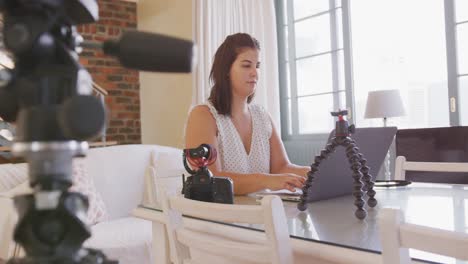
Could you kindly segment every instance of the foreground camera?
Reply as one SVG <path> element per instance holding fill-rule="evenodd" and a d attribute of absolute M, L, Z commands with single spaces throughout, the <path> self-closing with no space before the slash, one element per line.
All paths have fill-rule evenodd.
<path fill-rule="evenodd" d="M 101 134 L 105 120 L 105 109 L 102 103 L 92 95 L 92 79 L 86 69 L 79 64 L 78 53 L 82 46 L 82 37 L 77 33 L 75 25 L 95 22 L 98 18 L 98 6 L 96 0 L 0 0 L 0 11 L 4 18 L 3 39 L 6 47 L 14 56 L 15 68 L 10 70 L 3 70 L 0 75 L 0 117 L 8 122 L 16 122 L 17 134 L 12 150 L 15 155 L 26 158 L 29 168 L 29 181 L 34 193 L 15 197 L 14 201 L 18 212 L 18 221 L 14 233 L 14 239 L 24 249 L 26 256 L 20 259 L 10 259 L 8 264 L 76 263 L 103 264 L 118 262 L 108 260 L 100 251 L 80 247 L 91 235 L 89 227 L 85 224 L 88 200 L 84 195 L 67 191 L 72 184 L 72 159 L 77 156 L 84 156 L 88 148 L 87 141 Z M 119 40 L 107 41 L 101 46 L 105 53 L 117 57 L 124 66 L 147 71 L 180 72 L 190 72 L 192 66 L 193 44 L 189 41 L 153 34 L 133 31 L 124 33 Z"/>
<path fill-rule="evenodd" d="M 229 204 L 233 204 L 234 200 L 232 179 L 227 177 L 214 177 L 210 170 L 207 167 L 215 162 L 217 154 L 216 150 L 207 144 L 201 144 L 198 148 L 190 149 L 184 149 L 183 154 L 183 160 L 185 168 L 192 175 L 187 178 L 187 180 L 183 179 L 183 188 L 182 192 L 185 198 L 202 201 Z M 187 161 L 193 166 L 198 168 L 194 171 L 188 166 Z"/>

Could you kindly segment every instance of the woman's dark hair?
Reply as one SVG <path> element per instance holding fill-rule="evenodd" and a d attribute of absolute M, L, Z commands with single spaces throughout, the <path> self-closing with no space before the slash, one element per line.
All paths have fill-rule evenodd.
<path fill-rule="evenodd" d="M 236 33 L 238 34 L 229 35 L 220 46 L 215 53 L 214 59 L 209 78 L 212 84 L 213 84 L 210 95 L 208 99 L 217 110 L 218 114 L 227 115 L 231 115 L 231 107 L 232 91 L 230 81 L 228 76 L 232 65 L 236 59 L 239 53 L 241 53 L 244 48 L 252 48 L 260 50 L 259 42 L 248 34 L 244 33 Z M 248 104 L 252 101 L 254 94 L 253 94 L 248 97 Z"/>

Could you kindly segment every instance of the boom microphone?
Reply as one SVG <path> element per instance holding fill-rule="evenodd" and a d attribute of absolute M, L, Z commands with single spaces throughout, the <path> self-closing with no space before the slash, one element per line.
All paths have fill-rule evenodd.
<path fill-rule="evenodd" d="M 145 71 L 168 72 L 182 72 L 186 73 L 191 72 L 195 53 L 194 51 L 195 47 L 191 41 L 181 39 L 153 33 L 133 31 L 124 32 L 119 40 L 111 40 L 105 41 L 102 47 L 105 54 L 111 55 L 117 57 L 122 65 L 126 67 Z M 86 44 L 82 46 L 88 46 Z"/>

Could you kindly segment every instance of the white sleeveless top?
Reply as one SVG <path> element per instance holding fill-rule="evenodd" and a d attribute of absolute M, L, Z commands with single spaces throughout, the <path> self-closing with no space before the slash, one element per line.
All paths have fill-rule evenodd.
<path fill-rule="evenodd" d="M 253 130 L 250 151 L 248 155 L 246 151 L 240 136 L 230 117 L 226 115 L 220 115 L 211 103 L 207 103 L 211 113 L 215 119 L 218 130 L 217 140 L 218 146 L 218 158 L 220 161 L 222 171 L 248 174 L 249 173 L 270 173 L 270 144 L 269 140 L 272 133 L 272 124 L 268 114 L 260 105 L 249 105 L 249 110 L 251 114 Z"/>

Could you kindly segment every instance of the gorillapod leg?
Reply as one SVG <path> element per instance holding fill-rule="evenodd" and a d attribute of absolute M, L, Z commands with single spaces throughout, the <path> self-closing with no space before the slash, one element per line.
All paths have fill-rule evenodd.
<path fill-rule="evenodd" d="M 346 149 L 346 155 L 351 166 L 353 172 L 352 176 L 354 180 L 353 187 L 353 196 L 356 198 L 354 203 L 357 208 L 355 212 L 355 216 L 360 219 L 364 219 L 368 214 L 364 208 L 365 202 L 363 198 L 364 194 L 363 186 L 363 182 L 360 180 L 363 178 L 363 174 L 361 170 L 362 165 L 361 164 L 361 158 L 359 155 L 358 149 L 354 141 L 347 137 L 342 140 L 340 145 L 344 146 Z"/>
<path fill-rule="evenodd" d="M 366 191 L 368 198 L 367 203 L 370 207 L 374 207 L 377 205 L 377 201 L 374 197 L 376 193 L 373 189 L 374 183 L 372 180 L 372 176 L 369 172 L 370 168 L 366 165 L 367 161 L 360 152 L 359 154 L 361 166 L 361 171 L 363 175 L 362 178 L 364 182 L 364 189 L 362 190 Z"/>
<path fill-rule="evenodd" d="M 373 189 L 374 183 L 372 180 L 372 176 L 369 172 L 370 168 L 367 165 L 367 161 L 359 151 L 359 149 L 356 144 L 354 140 L 350 138 L 348 138 L 352 144 L 353 144 L 355 149 L 358 153 L 357 153 L 360 164 L 361 165 L 360 170 L 362 174 L 361 181 L 364 184 L 362 190 L 367 193 L 368 198 L 367 203 L 370 207 L 374 207 L 377 205 L 377 201 L 374 197 L 376 193 Z M 346 144 L 348 139 L 344 139 L 344 144 Z"/>
<path fill-rule="evenodd" d="M 315 176 L 314 176 L 319 169 L 319 167 L 320 163 L 324 160 L 332 153 L 333 153 L 336 148 L 339 144 L 336 142 L 336 138 L 334 137 L 331 141 L 331 142 L 326 145 L 325 149 L 322 150 L 320 154 L 320 155 L 314 157 L 314 162 L 311 166 L 311 170 L 307 173 L 307 179 L 302 190 L 303 193 L 301 197 L 301 201 L 297 204 L 298 209 L 302 211 L 306 210 L 307 207 L 309 190 L 311 187 L 313 183 Z"/>
<path fill-rule="evenodd" d="M 354 174 L 352 176 L 354 180 L 353 189 L 353 196 L 356 198 L 354 203 L 357 208 L 355 212 L 355 216 L 360 219 L 364 219 L 368 214 L 364 208 L 365 202 L 363 198 L 365 191 L 368 196 L 368 205 L 371 207 L 376 207 L 377 201 L 374 197 L 376 192 L 373 189 L 372 177 L 369 173 L 369 167 L 366 165 L 367 161 L 360 152 L 354 140 L 349 137 L 334 137 L 328 145 L 322 150 L 320 155 L 316 156 L 310 170 L 307 175 L 307 180 L 303 188 L 303 193 L 300 201 L 297 206 L 299 210 L 304 211 L 307 207 L 309 190 L 311 187 L 316 173 L 319 169 L 320 163 L 324 160 L 340 145 L 346 148 L 346 155 Z"/>

